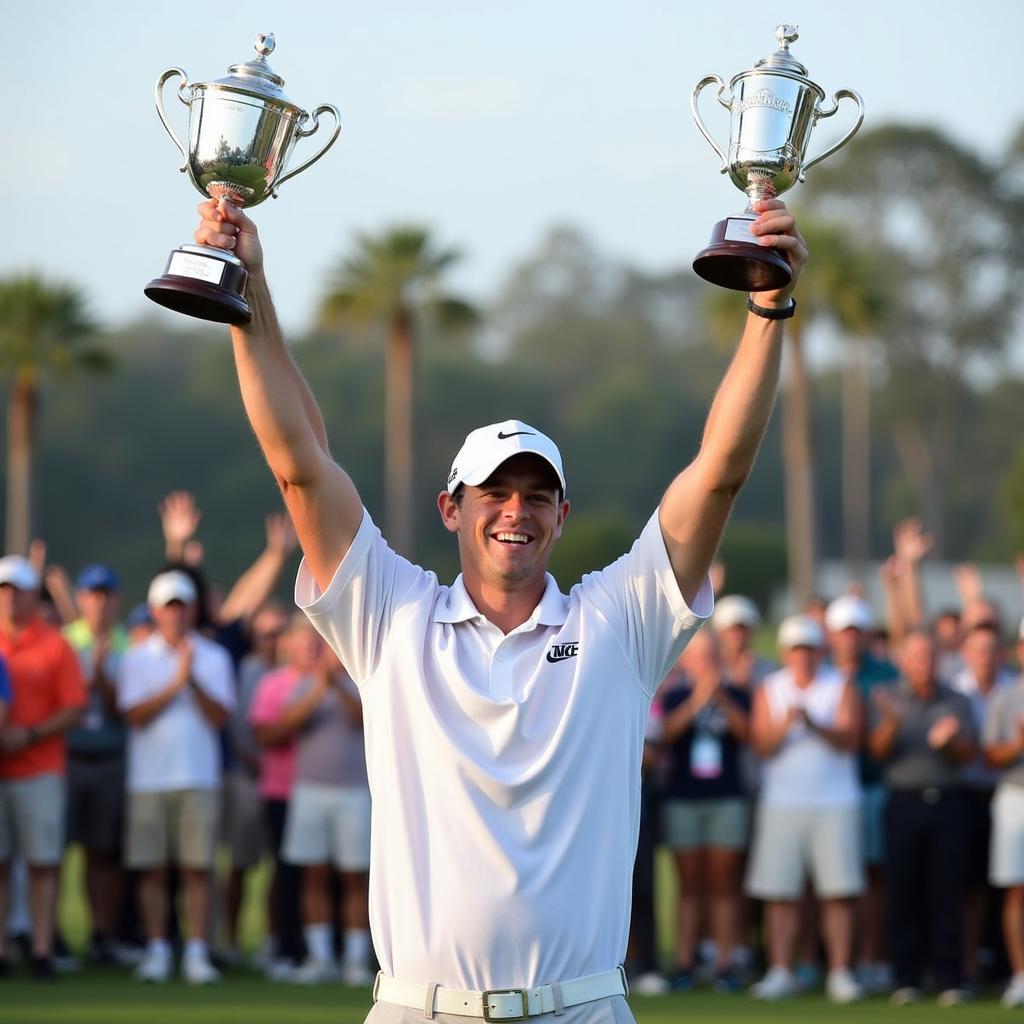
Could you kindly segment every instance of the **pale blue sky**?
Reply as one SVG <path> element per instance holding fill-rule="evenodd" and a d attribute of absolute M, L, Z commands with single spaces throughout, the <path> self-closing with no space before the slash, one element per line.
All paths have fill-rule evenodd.
<path fill-rule="evenodd" d="M 275 32 L 278 47 L 271 61 L 292 100 L 306 108 L 331 101 L 343 111 L 343 136 L 329 155 L 256 210 L 282 321 L 293 331 L 307 327 L 329 268 L 357 230 L 410 220 L 427 223 L 467 254 L 454 282 L 478 301 L 489 299 L 512 264 L 533 248 L 545 227 L 558 221 L 579 224 L 602 249 L 655 271 L 688 263 L 716 220 L 742 206 L 740 194 L 717 171 L 717 160 L 692 123 L 687 102 L 694 83 L 709 72 L 730 77 L 773 49 L 776 22 L 798 23 L 803 34 L 792 50 L 827 93 L 848 86 L 865 96 L 868 126 L 895 119 L 938 124 L 984 155 L 997 155 L 1024 114 L 1019 72 L 1024 5 L 1014 0 L 813 3 L 796 0 L 771 6 L 653 0 L 444 1 L 192 3 L 54 2 L 8 4 L 4 18 L 5 62 L 0 275 L 34 267 L 83 285 L 102 319 L 113 326 L 152 308 L 141 292 L 147 280 L 161 272 L 170 249 L 190 239 L 198 194 L 177 170 L 178 153 L 158 122 L 153 103 L 153 85 L 164 68 L 181 65 L 195 82 L 221 77 L 229 64 L 249 60 L 257 31 Z M 843 113 L 820 127 L 810 146 L 814 153 L 847 123 Z M 706 116 L 724 142 L 728 115 L 708 104 Z M 168 92 L 168 107 L 182 135 L 187 112 Z"/>

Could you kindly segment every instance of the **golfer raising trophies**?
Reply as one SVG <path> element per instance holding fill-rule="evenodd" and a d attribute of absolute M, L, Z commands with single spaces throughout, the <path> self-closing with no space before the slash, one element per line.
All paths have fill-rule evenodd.
<path fill-rule="evenodd" d="M 555 442 L 534 426 L 512 419 L 471 430 L 446 475 L 438 466 L 437 511 L 459 549 L 462 573 L 448 586 L 392 550 L 363 505 L 355 484 L 331 452 L 318 406 L 281 338 L 256 226 L 239 205 L 211 199 L 202 203 L 195 243 L 232 252 L 249 272 L 246 296 L 253 320 L 230 329 L 244 406 L 298 532 L 304 555 L 296 584 L 296 601 L 340 658 L 361 691 L 373 812 L 370 881 L 370 927 L 380 965 L 369 1022 L 558 1019 L 566 1024 L 631 1021 L 623 969 L 630 913 L 630 882 L 638 832 L 641 756 L 646 718 L 654 690 L 714 605 L 707 573 L 738 492 L 749 474 L 776 395 L 785 318 L 795 309 L 792 293 L 808 253 L 792 216 L 778 200 L 756 201 L 749 231 L 763 245 L 783 254 L 793 272 L 784 287 L 752 295 L 742 338 L 714 398 L 698 453 L 675 477 L 629 552 L 563 593 L 545 569 L 570 515 L 571 480 Z"/>

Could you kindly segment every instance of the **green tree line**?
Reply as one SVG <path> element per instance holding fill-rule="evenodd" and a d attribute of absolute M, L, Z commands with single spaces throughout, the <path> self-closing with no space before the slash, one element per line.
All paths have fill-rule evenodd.
<path fill-rule="evenodd" d="M 938 534 L 945 557 L 1009 557 L 1024 533 L 1024 451 L 1019 424 L 1024 382 L 1006 360 L 1021 312 L 1014 286 L 1024 260 L 1020 143 L 989 165 L 933 130 L 891 125 L 864 133 L 793 196 L 819 269 L 808 282 L 799 341 L 818 328 L 830 332 L 840 352 L 825 369 L 806 364 L 802 399 L 786 384 L 780 403 L 803 402 L 804 456 L 782 444 L 782 412 L 776 414 L 725 541 L 730 587 L 764 597 L 793 571 L 784 524 L 793 515 L 792 478 L 805 483 L 814 540 L 810 558 L 884 556 L 894 519 L 916 513 Z M 352 473 L 376 521 L 400 525 L 406 549 L 446 579 L 456 571 L 456 551 L 432 509 L 462 436 L 475 425 L 514 416 L 534 422 L 560 440 L 574 509 L 552 568 L 564 587 L 623 550 L 654 508 L 669 478 L 696 453 L 704 416 L 737 332 L 743 296 L 710 291 L 691 274 L 686 253 L 677 271 L 647 274 L 596 248 L 570 226 L 551 229 L 490 303 L 476 309 L 443 291 L 443 273 L 458 255 L 424 230 L 405 227 L 345 246 L 316 327 L 290 342 L 323 408 L 333 451 Z M 117 372 L 60 379 L 77 360 L 39 361 L 32 376 L 35 498 L 31 526 L 69 570 L 98 558 L 118 566 L 137 595 L 161 557 L 156 503 L 172 487 L 195 491 L 204 512 L 201 532 L 212 577 L 228 583 L 262 547 L 263 515 L 280 503 L 241 410 L 225 330 L 184 319 L 169 328 L 156 319 L 101 332 L 75 307 L 70 324 L 46 335 L 67 341 L 83 367 Z M 15 385 L 18 367 L 7 357 L 11 325 L 0 316 L 0 366 Z M 405 419 L 394 407 L 395 377 L 407 394 Z"/>

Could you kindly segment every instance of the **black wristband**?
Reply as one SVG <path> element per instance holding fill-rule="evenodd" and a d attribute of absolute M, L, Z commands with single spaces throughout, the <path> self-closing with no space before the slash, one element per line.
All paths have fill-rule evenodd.
<path fill-rule="evenodd" d="M 789 306 L 782 309 L 775 309 L 758 306 L 748 294 L 747 303 L 747 309 L 752 313 L 763 318 L 770 320 L 781 320 L 790 318 L 794 316 L 796 309 L 796 299 L 791 297 Z"/>

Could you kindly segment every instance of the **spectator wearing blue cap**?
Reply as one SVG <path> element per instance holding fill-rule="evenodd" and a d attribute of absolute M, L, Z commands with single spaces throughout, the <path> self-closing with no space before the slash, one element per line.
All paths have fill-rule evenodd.
<path fill-rule="evenodd" d="M 132 608 L 125 621 L 125 627 L 127 631 L 130 647 L 146 640 L 153 633 L 155 626 L 152 614 L 148 604 L 140 603 Z"/>
<path fill-rule="evenodd" d="M 129 645 L 128 634 L 117 622 L 121 585 L 116 573 L 106 565 L 94 564 L 85 567 L 77 578 L 75 600 L 81 616 L 64 628 L 65 636 L 77 655 L 88 690 L 88 705 L 77 728 L 67 735 L 68 762 L 67 843 L 80 843 L 85 853 L 85 887 L 92 926 L 90 958 L 96 962 L 112 962 L 114 957 L 112 935 L 124 885 L 120 860 L 124 810 L 126 729 L 117 710 L 116 680 L 120 657 Z"/>

